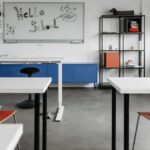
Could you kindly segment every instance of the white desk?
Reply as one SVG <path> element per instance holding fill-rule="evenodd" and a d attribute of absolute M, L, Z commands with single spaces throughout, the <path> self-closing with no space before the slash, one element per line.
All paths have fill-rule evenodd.
<path fill-rule="evenodd" d="M 111 77 L 109 78 L 108 79 L 109 83 L 113 86 L 112 93 L 112 150 L 116 150 L 116 89 L 119 93 L 124 94 L 124 150 L 129 150 L 129 94 L 150 94 L 150 78 L 140 77 Z"/>
<path fill-rule="evenodd" d="M 117 89 L 116 90 L 120 93 L 125 94 L 125 93 L 134 94 L 150 94 L 150 76 L 149 78 L 147 77 L 112 77 L 108 78 L 108 80 L 113 87 Z"/>
<path fill-rule="evenodd" d="M 43 64 L 52 64 L 50 63 L 58 64 L 58 109 L 56 117 L 56 121 L 61 121 L 63 115 L 64 107 L 62 104 L 63 100 L 62 91 L 62 65 L 63 57 L 35 57 L 28 58 L 27 56 L 27 58 L 23 57 L 0 57 L 0 63 L 2 64 L 6 63 L 15 64 L 19 63 L 20 64 L 40 64 L 38 63 Z"/>
<path fill-rule="evenodd" d="M 23 133 L 23 124 L 0 124 L 0 150 L 14 150 L 17 144 Z"/>
<path fill-rule="evenodd" d="M 47 90 L 52 80 L 51 78 L 16 78 L 12 77 L 14 78 L 0 78 L 0 93 L 30 93 L 35 94 L 35 102 L 34 125 L 34 150 L 40 150 L 40 94 L 43 94 L 43 127 L 42 125 L 43 131 L 43 145 L 42 149 L 45 150 L 46 150 L 47 146 Z"/>

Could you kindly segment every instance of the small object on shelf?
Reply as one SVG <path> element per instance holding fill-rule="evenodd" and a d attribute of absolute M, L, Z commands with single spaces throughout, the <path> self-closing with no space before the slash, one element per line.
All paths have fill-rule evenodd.
<path fill-rule="evenodd" d="M 130 50 L 134 50 L 134 48 L 135 47 L 131 46 Z"/>
<path fill-rule="evenodd" d="M 142 65 L 140 66 L 136 64 L 132 64 L 125 66 L 128 68 L 142 68 L 143 66 Z"/>
<path fill-rule="evenodd" d="M 130 31 L 128 32 L 139 32 L 140 30 L 139 29 L 139 25 L 137 21 L 131 21 L 130 26 L 128 30 Z"/>
<path fill-rule="evenodd" d="M 139 32 L 140 31 L 139 28 L 129 28 L 129 32 Z"/>
<path fill-rule="evenodd" d="M 108 12 L 112 12 L 114 16 L 115 15 L 124 15 L 122 16 L 129 15 L 134 15 L 134 10 L 123 11 L 119 11 L 115 8 L 113 8 Z"/>
<path fill-rule="evenodd" d="M 109 48 L 107 49 L 112 50 L 112 45 L 109 45 Z"/>
<path fill-rule="evenodd" d="M 117 52 L 107 52 L 105 53 L 104 54 L 104 66 L 107 68 L 119 68 L 119 53 Z"/>
<path fill-rule="evenodd" d="M 125 63 L 126 67 L 131 67 L 135 68 L 142 67 L 138 65 L 133 62 L 133 60 L 127 60 Z"/>
<path fill-rule="evenodd" d="M 141 31 L 142 25 L 142 18 L 141 17 L 137 18 L 139 17 L 135 18 L 125 18 L 124 21 L 124 26 L 123 24 L 124 28 L 124 32 L 141 32 L 142 30 Z"/>
<path fill-rule="evenodd" d="M 133 60 L 128 60 L 125 62 L 126 66 L 130 66 L 131 65 L 132 67 L 133 63 Z"/>
<path fill-rule="evenodd" d="M 130 27 L 133 28 L 139 28 L 139 25 L 137 21 L 131 21 Z"/>

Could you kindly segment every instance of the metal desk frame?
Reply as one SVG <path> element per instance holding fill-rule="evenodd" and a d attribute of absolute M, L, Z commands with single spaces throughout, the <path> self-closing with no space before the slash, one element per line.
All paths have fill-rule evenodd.
<path fill-rule="evenodd" d="M 38 63 L 45 64 L 58 64 L 58 109 L 55 119 L 55 121 L 61 121 L 63 115 L 64 107 L 62 103 L 63 103 L 63 95 L 62 78 L 62 65 L 63 57 L 31 57 L 33 58 L 28 57 L 24 58 L 26 57 L 16 57 L 16 58 L 7 56 L 5 57 L 0 57 L 0 64 L 18 64 L 16 63 L 23 64 L 40 64 Z"/>

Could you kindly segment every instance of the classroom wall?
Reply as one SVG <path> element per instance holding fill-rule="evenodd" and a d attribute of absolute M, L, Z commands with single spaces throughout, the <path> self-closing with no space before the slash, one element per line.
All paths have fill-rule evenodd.
<path fill-rule="evenodd" d="M 85 0 L 85 43 L 83 44 L 79 44 L 57 43 L 41 43 L 31 44 L 27 43 L 23 44 L 19 43 L 15 44 L 5 44 L 1 43 L 0 46 L 0 55 L 3 54 L 8 54 L 9 56 L 22 57 L 28 57 L 34 56 L 32 57 L 41 56 L 64 56 L 65 58 L 64 62 L 71 63 L 69 62 L 80 63 L 91 63 L 98 63 L 98 53 L 99 43 L 98 38 L 99 40 L 98 33 L 99 29 L 98 22 L 98 17 L 104 14 L 107 14 L 110 9 L 114 7 L 118 9 L 119 10 L 134 10 L 135 14 L 139 14 L 140 10 L 140 0 Z M 143 5 L 143 10 L 144 14 L 148 15 L 146 18 L 146 27 L 147 25 L 146 32 L 146 36 L 147 40 L 146 45 L 146 50 L 147 60 L 146 59 L 147 72 L 146 70 L 147 75 L 150 75 L 150 67 L 148 67 L 150 63 L 150 59 L 148 57 L 150 54 L 148 41 L 150 30 L 148 26 L 150 25 L 150 14 L 149 10 L 150 2 L 149 0 L 144 0 Z M 20 2 L 22 0 L 17 0 Z M 69 0 L 67 1 L 71 1 L 73 0 Z M 80 3 L 80 0 L 76 0 L 79 1 Z M 35 0 L 30 0 L 33 1 Z"/>
<path fill-rule="evenodd" d="M 146 21 L 146 25 L 145 23 L 146 27 L 146 34 L 145 32 L 146 38 L 146 75 L 149 76 L 150 76 L 150 6 L 149 8 L 150 4 L 150 1 L 148 0 L 143 0 L 143 14 L 144 14 L 147 16 L 145 17 Z"/>

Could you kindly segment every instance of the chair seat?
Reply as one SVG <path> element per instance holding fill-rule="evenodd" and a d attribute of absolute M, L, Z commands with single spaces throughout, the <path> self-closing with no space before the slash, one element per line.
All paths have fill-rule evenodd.
<path fill-rule="evenodd" d="M 17 107 L 22 109 L 22 108 L 26 109 L 30 108 L 34 108 L 34 101 L 32 101 L 32 97 L 31 94 L 28 94 L 28 99 L 24 101 L 19 103 L 18 105 L 17 103 Z M 26 68 L 22 68 L 20 71 L 20 73 L 26 74 L 29 76 L 27 77 L 32 77 L 33 74 L 40 72 L 40 70 L 38 68 L 34 67 L 24 67 Z"/>
<path fill-rule="evenodd" d="M 149 120 L 150 120 L 150 112 L 138 112 L 138 114 L 144 117 Z"/>
<path fill-rule="evenodd" d="M 0 110 L 0 123 L 4 122 L 6 120 L 14 115 L 17 111 L 13 110 Z"/>
<path fill-rule="evenodd" d="M 20 70 L 20 72 L 24 74 L 26 74 L 30 76 L 33 74 L 40 72 L 39 71 L 39 69 L 35 67 L 27 67 Z"/>

